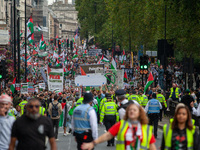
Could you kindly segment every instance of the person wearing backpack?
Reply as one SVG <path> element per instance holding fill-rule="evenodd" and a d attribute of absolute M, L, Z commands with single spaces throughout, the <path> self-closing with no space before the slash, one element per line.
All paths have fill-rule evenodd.
<path fill-rule="evenodd" d="M 53 128 L 57 128 L 54 130 L 55 136 L 56 141 L 58 141 L 58 137 L 57 139 L 58 133 L 59 123 L 61 112 L 62 114 L 62 107 L 60 103 L 58 101 L 58 97 L 56 94 L 54 97 L 54 101 L 51 103 L 49 105 L 48 111 L 50 115 L 53 125 Z"/>

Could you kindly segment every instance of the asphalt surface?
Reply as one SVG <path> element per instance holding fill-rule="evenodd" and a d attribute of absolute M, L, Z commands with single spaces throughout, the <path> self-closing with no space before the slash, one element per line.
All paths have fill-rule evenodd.
<path fill-rule="evenodd" d="M 58 150 L 74 150 L 78 149 L 75 147 L 77 146 L 75 141 L 74 137 L 70 134 L 66 136 L 63 136 L 63 130 L 60 126 L 59 130 L 58 141 L 56 141 Z M 95 148 L 95 150 L 114 150 L 117 148 L 115 147 L 107 147 L 107 142 L 103 142 L 105 143 L 98 144 Z M 161 144 L 162 136 L 162 130 L 160 129 L 158 129 L 158 136 L 156 140 L 156 145 L 157 149 L 159 149 Z M 99 136 L 103 134 L 104 132 L 105 134 L 105 127 L 99 125 L 98 132 L 99 130 Z M 50 147 L 48 143 L 47 148 L 49 150 L 50 150 Z M 67 130 L 68 132 L 68 129 Z"/>

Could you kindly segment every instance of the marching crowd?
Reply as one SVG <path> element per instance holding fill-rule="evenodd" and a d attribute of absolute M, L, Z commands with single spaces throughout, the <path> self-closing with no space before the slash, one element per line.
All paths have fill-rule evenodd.
<path fill-rule="evenodd" d="M 148 92 L 144 94 L 142 86 L 135 88 L 132 85 L 130 88 L 118 89 L 113 87 L 109 88 L 105 85 L 99 88 L 99 91 L 92 87 L 89 91 L 81 86 L 77 89 L 69 88 L 63 92 L 58 93 L 45 91 L 38 93 L 21 94 L 16 96 L 12 99 L 9 90 L 4 91 L 0 98 L 0 149 L 7 149 L 11 150 L 16 148 L 20 150 L 27 149 L 46 149 L 46 139 L 48 136 L 51 149 L 57 149 L 56 142 L 58 140 L 58 132 L 59 126 L 63 126 L 64 130 L 63 137 L 70 134 L 74 135 L 77 143 L 77 149 L 93 149 L 98 144 L 107 140 L 107 146 L 116 146 L 117 150 L 147 149 L 156 150 L 155 144 L 157 136 L 158 121 L 162 121 L 162 117 L 170 111 L 170 106 L 172 102 L 177 102 L 174 116 L 168 124 L 164 125 L 163 130 L 163 137 L 160 149 L 169 149 L 174 150 L 181 149 L 185 150 L 192 149 L 199 149 L 199 145 L 198 138 L 199 138 L 197 126 L 195 126 L 195 120 L 192 119 L 192 114 L 200 117 L 199 92 L 187 89 L 183 92 L 173 83 L 169 94 L 165 93 L 159 88 L 149 88 Z M 98 138 L 98 124 L 105 125 L 107 132 Z M 13 99 L 17 99 L 18 103 L 13 106 Z M 117 137 L 116 143 L 114 137 Z"/>

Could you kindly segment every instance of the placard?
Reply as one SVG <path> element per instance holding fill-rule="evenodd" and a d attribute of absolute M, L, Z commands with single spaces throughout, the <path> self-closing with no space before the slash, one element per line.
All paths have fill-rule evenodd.
<path fill-rule="evenodd" d="M 64 75 L 63 68 L 49 68 L 48 71 L 48 87 L 49 91 L 53 91 L 58 90 L 61 92 L 63 92 L 63 79 Z"/>
<path fill-rule="evenodd" d="M 28 92 L 28 83 L 21 83 L 21 94 L 27 94 Z"/>
<path fill-rule="evenodd" d="M 102 49 L 89 49 L 88 54 L 88 56 L 96 56 L 96 53 L 98 55 L 102 55 Z"/>
<path fill-rule="evenodd" d="M 15 89 L 16 91 L 20 91 L 21 86 L 20 83 L 16 83 L 15 85 Z"/>
<path fill-rule="evenodd" d="M 107 80 L 105 76 L 101 74 L 89 74 L 85 76 L 78 76 L 75 78 L 75 82 L 76 86 L 81 86 L 79 85 L 86 86 L 100 86 L 104 84 L 106 84 Z"/>
<path fill-rule="evenodd" d="M 28 82 L 28 92 L 33 93 L 35 92 L 34 83 L 30 82 Z"/>
<path fill-rule="evenodd" d="M 45 91 L 46 85 L 45 87 L 45 83 L 39 83 L 39 89 L 44 89 Z"/>
<path fill-rule="evenodd" d="M 83 69 L 86 74 L 92 74 L 96 72 L 96 70 L 103 70 L 104 68 L 104 64 L 90 64 L 88 65 L 80 65 L 82 69 Z"/>

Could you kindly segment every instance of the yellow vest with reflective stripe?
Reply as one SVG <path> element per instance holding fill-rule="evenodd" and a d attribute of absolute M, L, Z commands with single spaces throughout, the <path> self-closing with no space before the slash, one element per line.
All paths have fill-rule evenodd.
<path fill-rule="evenodd" d="M 103 98 L 100 103 L 100 107 L 99 108 L 101 112 L 102 106 L 103 106 L 106 101 L 107 103 L 107 98 Z"/>
<path fill-rule="evenodd" d="M 115 102 L 108 102 L 104 103 L 104 104 L 101 111 L 100 116 L 100 122 L 102 122 L 104 118 L 105 115 L 116 115 L 117 116 L 118 115 L 117 108 L 117 104 L 116 106 Z"/>
<path fill-rule="evenodd" d="M 175 91 L 176 98 L 179 98 L 179 88 L 176 88 Z M 170 90 L 171 92 L 169 97 L 171 98 L 174 91 L 172 87 Z"/>
<path fill-rule="evenodd" d="M 139 104 L 140 102 L 140 100 L 138 95 L 134 94 L 133 94 L 129 96 L 128 100 L 134 100 L 138 102 Z"/>
<path fill-rule="evenodd" d="M 84 99 L 83 97 L 82 97 L 78 99 L 76 103 L 76 107 L 82 104 L 82 103 Z"/>
<path fill-rule="evenodd" d="M 141 103 L 142 106 L 146 106 L 148 102 L 148 97 L 147 96 L 143 94 L 142 97 L 143 97 L 143 101 Z"/>
<path fill-rule="evenodd" d="M 149 149 L 150 145 L 150 141 L 152 136 L 153 131 L 153 127 L 146 124 L 141 125 L 142 127 L 142 133 L 143 137 L 142 141 L 140 145 L 140 150 L 145 150 Z M 116 150 L 125 150 L 125 134 L 128 128 L 128 122 L 124 120 L 119 121 L 121 122 L 119 131 L 117 137 L 116 146 Z"/>
<path fill-rule="evenodd" d="M 128 100 L 129 95 L 130 94 L 126 94 L 125 96 Z"/>
<path fill-rule="evenodd" d="M 157 98 L 156 99 L 161 103 L 165 105 L 165 107 L 167 107 L 166 100 L 165 102 L 165 97 L 161 94 L 157 94 Z"/>
<path fill-rule="evenodd" d="M 21 111 L 21 113 L 19 114 L 23 115 L 24 113 L 24 108 L 25 106 L 28 102 L 25 100 L 24 100 L 19 104 Z"/>
<path fill-rule="evenodd" d="M 166 124 L 163 126 L 163 131 L 165 143 L 165 150 L 169 150 L 171 149 L 172 137 L 173 130 L 171 129 L 171 123 L 170 124 L 170 125 Z M 194 125 L 192 130 L 186 129 L 187 143 L 187 149 L 189 150 L 193 150 L 193 144 L 194 140 L 193 139 L 193 135 L 195 132 L 195 127 Z M 171 122 L 171 119 L 170 121 Z"/>
<path fill-rule="evenodd" d="M 39 114 L 43 115 L 44 117 L 45 109 L 45 108 L 40 106 L 39 110 Z"/>

